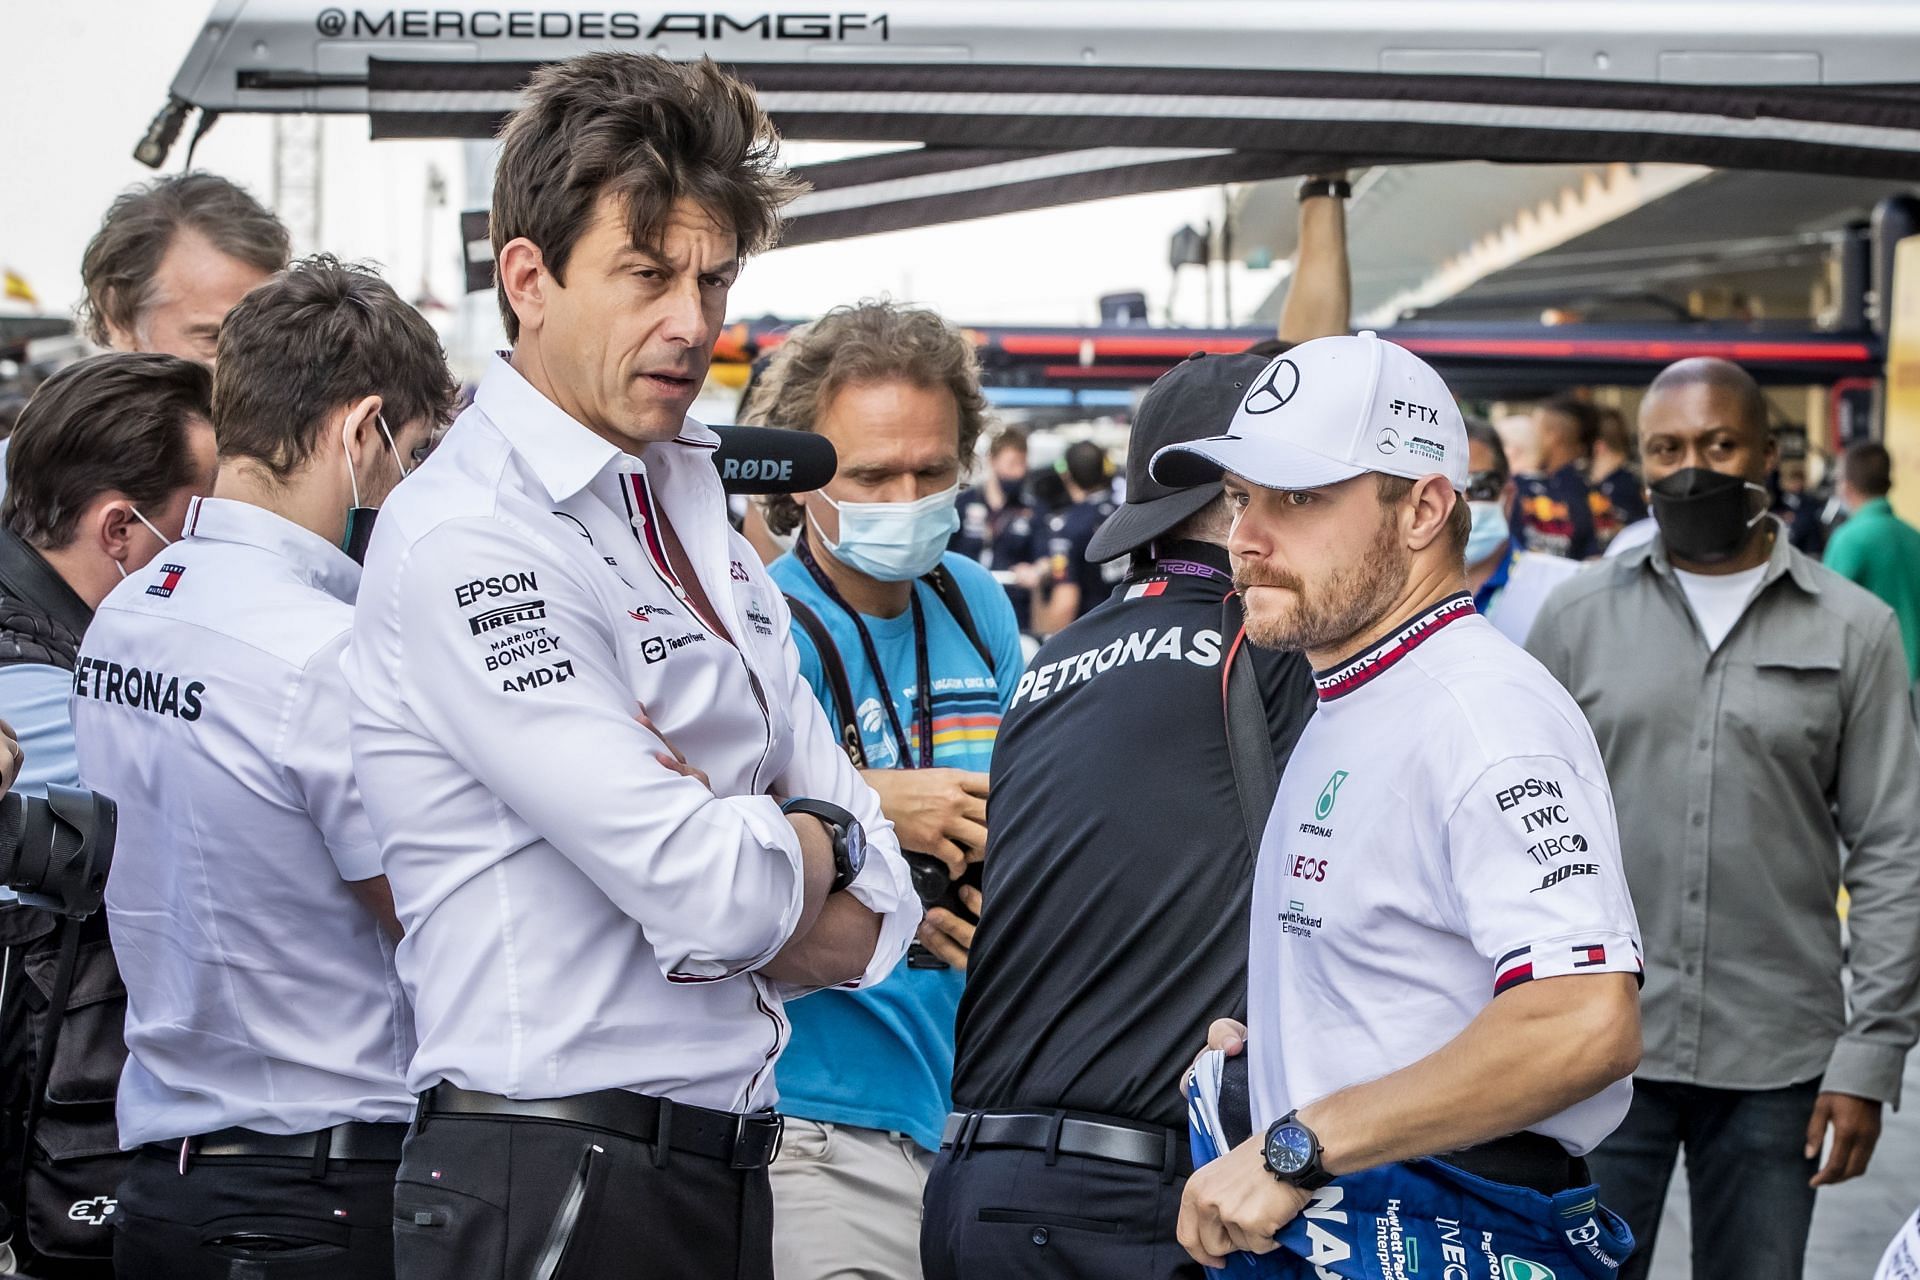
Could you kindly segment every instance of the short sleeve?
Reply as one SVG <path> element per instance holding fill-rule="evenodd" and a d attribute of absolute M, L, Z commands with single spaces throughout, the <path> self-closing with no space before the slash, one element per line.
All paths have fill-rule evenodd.
<path fill-rule="evenodd" d="M 22 795 L 42 796 L 48 784 L 72 786 L 80 784 L 70 703 L 75 675 L 63 669 L 44 664 L 15 664 L 0 668 L 0 713 L 15 730 L 25 758 L 12 790 Z"/>
<path fill-rule="evenodd" d="M 1467 937 L 1490 964 L 1495 995 L 1532 979 L 1586 973 L 1643 971 L 1637 924 L 1620 859 L 1618 831 L 1610 796 L 1603 782 L 1591 781 L 1566 758 L 1516 755 L 1485 769 L 1470 785 L 1446 825 L 1452 886 Z"/>

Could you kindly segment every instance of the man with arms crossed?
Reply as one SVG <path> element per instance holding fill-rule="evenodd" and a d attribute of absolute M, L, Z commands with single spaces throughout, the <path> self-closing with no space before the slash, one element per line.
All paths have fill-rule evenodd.
<path fill-rule="evenodd" d="M 1564 1196 L 1589 1181 L 1580 1159 L 1624 1114 L 1639 1050 L 1637 925 L 1619 863 L 1613 806 L 1596 746 L 1576 706 L 1547 674 L 1474 612 L 1464 575 L 1468 442 L 1460 414 L 1440 377 L 1406 350 L 1365 334 L 1307 342 L 1276 361 L 1243 400 L 1226 434 L 1161 450 L 1153 474 L 1168 484 L 1191 484 L 1222 476 L 1236 516 L 1229 547 L 1253 642 L 1307 653 L 1321 702 L 1289 760 L 1259 854 L 1250 937 L 1249 1028 L 1217 1022 L 1214 1047 L 1249 1047 L 1253 1134 L 1188 1181 L 1178 1235 L 1193 1257 L 1215 1267 L 1234 1249 L 1266 1254 L 1315 1194 L 1347 1206 L 1308 1222 L 1309 1263 L 1322 1268 L 1375 1243 L 1374 1215 L 1384 1240 L 1425 1233 L 1445 1257 L 1446 1225 L 1413 1221 L 1439 1200 L 1450 1167 L 1498 1184 L 1510 1198 L 1498 1221 L 1465 1222 L 1473 1237 L 1525 1239 L 1525 1278 L 1593 1262 L 1583 1244 L 1623 1245 L 1592 1199 Z M 1519 1222 L 1517 1202 L 1554 1222 Z M 1443 1152 L 1446 1164 L 1397 1165 Z"/>
<path fill-rule="evenodd" d="M 879 980 L 903 954 L 921 915 L 889 824 L 837 742 L 797 665 L 784 601 L 749 544 L 732 531 L 712 453 L 718 437 L 685 416 L 704 378 L 741 258 L 771 242 L 792 184 L 774 163 L 775 134 L 748 89 L 712 66 L 607 52 L 541 69 L 504 134 L 491 211 L 501 305 L 513 352 L 491 363 L 471 407 L 385 511 L 368 557 L 348 658 L 355 767 L 407 938 L 398 955 L 420 1040 L 407 1080 L 422 1102 L 399 1172 L 394 1204 L 397 1272 L 407 1279 L 630 1274 L 771 1278 L 769 1162 L 779 1137 L 772 1069 L 789 1037 L 782 997 L 808 989 Z"/>

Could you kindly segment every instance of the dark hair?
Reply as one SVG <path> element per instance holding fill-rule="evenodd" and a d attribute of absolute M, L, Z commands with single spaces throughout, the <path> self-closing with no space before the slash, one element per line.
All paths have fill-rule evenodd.
<path fill-rule="evenodd" d="M 1298 344 L 1294 342 L 1276 337 L 1262 340 L 1252 344 L 1242 353 L 1270 360 L 1284 354 Z"/>
<path fill-rule="evenodd" d="M 1511 477 L 1511 465 L 1502 441 L 1497 431 L 1486 421 L 1475 416 L 1468 415 L 1463 418 L 1466 434 L 1470 443 L 1478 443 L 1489 449 L 1493 456 L 1496 470 L 1503 482 Z"/>
<path fill-rule="evenodd" d="M 1660 372 L 1649 385 L 1641 410 L 1644 419 L 1645 404 L 1658 393 L 1694 386 L 1706 386 L 1731 395 L 1737 399 L 1756 448 L 1769 443 L 1769 408 L 1764 393 L 1755 379 L 1737 364 L 1714 357 L 1693 357 L 1676 362 Z"/>
<path fill-rule="evenodd" d="M 1611 406 L 1598 406 L 1594 409 L 1598 429 L 1597 442 L 1602 443 L 1622 457 L 1630 461 L 1637 456 L 1636 442 L 1625 415 L 1619 408 Z"/>
<path fill-rule="evenodd" d="M 238 185 L 211 173 L 192 172 L 163 178 L 124 192 L 115 199 L 83 254 L 82 274 L 86 297 L 81 313 L 88 338 L 97 345 L 109 345 L 109 327 L 132 331 L 150 303 L 154 276 L 179 230 L 199 232 L 222 253 L 270 274 L 283 269 L 291 253 L 288 232 L 275 216 Z"/>
<path fill-rule="evenodd" d="M 697 204 L 736 235 L 742 257 L 768 249 L 778 238 L 781 208 L 805 187 L 777 162 L 778 136 L 749 86 L 723 72 L 709 59 L 681 65 L 653 55 L 600 51 L 543 67 L 533 74 L 521 105 L 504 127 L 491 204 L 491 238 L 496 260 L 507 243 L 523 236 L 540 249 L 547 270 L 559 281 L 603 194 L 622 204 L 632 245 L 655 248 L 673 206 L 683 198 Z M 501 280 L 495 287 L 508 338 L 518 340 L 519 324 Z"/>
<path fill-rule="evenodd" d="M 28 396 L 15 392 L 0 392 L 0 439 L 8 438 L 28 400 Z"/>
<path fill-rule="evenodd" d="M 1094 442 L 1083 440 L 1070 445 L 1065 452 L 1064 458 L 1066 474 L 1079 489 L 1090 491 L 1103 487 L 1109 478 L 1109 460 L 1104 450 Z"/>
<path fill-rule="evenodd" d="M 988 405 L 980 386 L 977 351 L 969 336 L 931 311 L 884 301 L 868 301 L 836 308 L 788 338 L 776 351 L 741 416 L 748 423 L 813 432 L 819 413 L 841 389 L 854 384 L 899 381 L 926 388 L 946 388 L 956 401 L 959 425 L 957 446 L 963 469 L 973 461 L 978 439 L 987 419 Z M 774 495 L 764 499 L 764 512 L 771 531 L 783 535 L 800 527 L 801 509 L 790 495 Z"/>
<path fill-rule="evenodd" d="M 1016 449 L 1024 453 L 1028 451 L 1029 445 L 1028 434 L 1024 429 L 1017 427 L 1009 427 L 996 432 L 989 443 L 989 456 L 994 457 L 1007 449 Z"/>
<path fill-rule="evenodd" d="M 1884 496 L 1890 492 L 1892 485 L 1892 467 L 1890 454 L 1883 444 L 1871 440 L 1850 445 L 1841 458 L 1841 473 L 1848 486 L 1863 497 L 1876 498 Z"/>
<path fill-rule="evenodd" d="M 53 375 L 32 396 L 14 428 L 6 462 L 7 486 L 0 523 L 37 549 L 56 550 L 73 542 L 82 510 L 99 495 L 118 491 L 143 508 L 163 505 L 182 488 L 199 479 L 190 445 L 189 423 L 209 417 L 211 376 L 203 365 L 176 357 L 149 353 L 107 353 L 76 362 Z"/>
<path fill-rule="evenodd" d="M 1448 514 L 1445 532 L 1455 558 L 1464 562 L 1465 551 L 1471 531 L 1472 514 L 1470 506 L 1464 495 L 1456 491 L 1455 500 Z M 1376 494 L 1382 507 L 1390 507 L 1404 500 L 1410 493 L 1415 483 L 1414 479 L 1383 473 L 1376 473 Z"/>
<path fill-rule="evenodd" d="M 379 394 L 383 400 L 382 414 L 392 432 L 423 417 L 438 424 L 451 417 L 456 389 L 435 334 L 424 318 L 371 269 L 319 255 L 303 260 L 241 301 L 221 329 L 213 388 L 213 421 L 221 456 L 250 458 L 281 480 L 303 465 L 320 443 L 321 427 L 331 414 L 360 397 Z"/>
<path fill-rule="evenodd" d="M 1543 411 L 1563 416 L 1575 424 L 1578 447 L 1582 454 L 1590 453 L 1601 432 L 1600 414 L 1592 404 L 1571 395 L 1559 395 L 1542 402 L 1539 407 Z"/>

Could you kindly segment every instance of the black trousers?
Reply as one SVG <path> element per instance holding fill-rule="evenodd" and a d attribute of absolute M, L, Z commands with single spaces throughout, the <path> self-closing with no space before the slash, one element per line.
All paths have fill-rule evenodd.
<path fill-rule="evenodd" d="M 767 1170 L 734 1171 L 723 1160 L 670 1150 L 657 1165 L 653 1144 L 587 1126 L 527 1119 L 433 1115 L 409 1133 L 392 1201 L 396 1271 L 401 1280 L 650 1280 L 669 1277 L 697 1280 L 772 1280 L 772 1202 Z"/>
<path fill-rule="evenodd" d="M 1676 1156 L 1684 1149 L 1691 1200 L 1692 1274 L 1695 1280 L 1797 1280 L 1802 1276 L 1816 1193 L 1808 1184 L 1819 1163 L 1803 1156 L 1805 1136 L 1819 1089 L 1819 1080 L 1778 1089 L 1745 1091 L 1636 1080 L 1631 1108 L 1624 1122 L 1587 1157 L 1605 1202 L 1625 1219 L 1636 1237 L 1636 1249 L 1620 1270 L 1620 1280 L 1644 1280 L 1650 1266 Z"/>
<path fill-rule="evenodd" d="M 144 1147 L 135 1156 L 119 1191 L 113 1272 L 121 1280 L 222 1280 L 243 1276 L 256 1280 L 391 1280 L 394 1274 L 391 1217 L 395 1164 L 383 1161 L 331 1161 L 322 1177 L 314 1179 L 312 1160 L 286 1157 L 196 1157 L 182 1176 L 175 1157 Z"/>
<path fill-rule="evenodd" d="M 951 1145 L 940 1152 L 925 1193 L 921 1246 L 924 1280 L 1013 1280 L 1021 1277 L 1074 1278 L 1078 1280 L 1201 1280 L 1208 1275 L 1177 1243 L 1176 1230 L 1184 1177 L 1171 1172 L 1061 1154 L 1050 1165 L 1044 1152 L 979 1147 L 962 1154 Z"/>

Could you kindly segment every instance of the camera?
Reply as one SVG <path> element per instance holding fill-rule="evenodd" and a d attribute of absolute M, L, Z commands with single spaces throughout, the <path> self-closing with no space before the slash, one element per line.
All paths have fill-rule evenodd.
<path fill-rule="evenodd" d="M 950 877 L 947 864 L 937 857 L 919 853 L 903 851 L 915 890 L 925 910 L 945 908 L 963 920 L 975 921 L 974 913 L 961 901 L 959 891 L 963 887 L 981 888 L 981 863 L 970 863 L 962 877 L 956 880 Z M 908 956 L 909 968 L 944 969 L 950 967 L 917 941 L 910 945 Z"/>
<path fill-rule="evenodd" d="M 82 788 L 48 785 L 45 798 L 0 795 L 0 877 L 23 904 L 80 920 L 100 910 L 117 831 L 117 807 L 111 799 Z"/>

